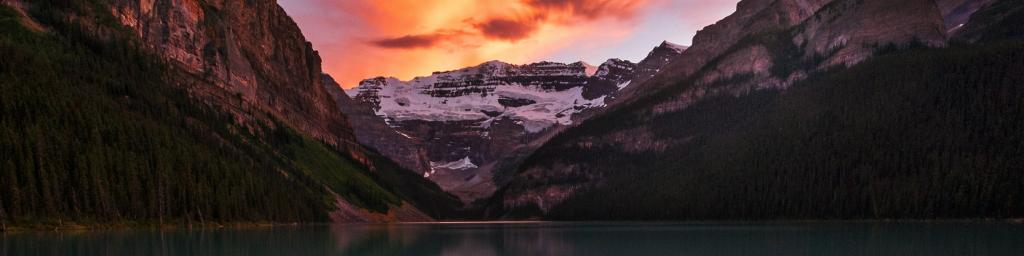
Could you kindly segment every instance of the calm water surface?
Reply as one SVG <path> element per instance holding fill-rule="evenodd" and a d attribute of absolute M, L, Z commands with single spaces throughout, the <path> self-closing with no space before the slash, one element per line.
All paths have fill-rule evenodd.
<path fill-rule="evenodd" d="M 160 231 L 112 231 L 73 233 L 25 233 L 0 235 L 0 255 L 307 255 L 723 255 L 1024 255 L 1024 225 L 999 223 L 841 223 L 759 224 L 704 223 L 451 223 L 435 224 L 351 225 L 286 227 L 282 228 Z"/>

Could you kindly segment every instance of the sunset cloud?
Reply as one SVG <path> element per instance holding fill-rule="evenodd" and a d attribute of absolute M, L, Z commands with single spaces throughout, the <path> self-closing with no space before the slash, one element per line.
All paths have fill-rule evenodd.
<path fill-rule="evenodd" d="M 386 1 L 366 0 L 280 0 L 279 2 L 297 22 L 322 56 L 324 69 L 346 87 L 355 86 L 361 79 L 377 76 L 393 76 L 403 79 L 429 74 L 433 71 L 448 70 L 474 65 L 491 60 L 500 60 L 513 63 L 523 63 L 545 60 L 569 62 L 583 59 L 595 64 L 612 57 L 634 58 L 663 40 L 676 38 L 689 32 L 676 30 L 685 22 L 654 20 L 650 17 L 686 17 L 686 9 L 676 9 L 674 13 L 665 13 L 672 8 L 693 1 L 695 5 L 706 4 L 707 0 L 520 0 L 510 1 L 464 0 L 390 0 Z M 636 51 L 609 50 L 635 44 Z M 663 31 L 663 35 L 645 32 L 652 27 Z M 698 26 L 685 31 L 697 31 Z"/>
<path fill-rule="evenodd" d="M 559 12 L 568 13 L 573 17 L 583 17 L 589 19 L 595 19 L 610 16 L 622 18 L 629 18 L 634 15 L 636 10 L 640 7 L 647 5 L 648 1 L 610 0 L 524 0 L 528 5 L 544 12 Z"/>
<path fill-rule="evenodd" d="M 537 25 L 532 21 L 520 21 L 498 18 L 500 19 L 494 19 L 475 25 L 486 38 L 505 40 L 516 42 L 521 39 L 529 37 L 537 29 Z"/>
<path fill-rule="evenodd" d="M 396 38 L 381 39 L 372 41 L 371 43 L 382 48 L 421 48 L 435 46 L 443 37 L 436 34 L 429 34 L 427 35 L 408 35 Z"/>
<path fill-rule="evenodd" d="M 449 24 L 448 30 L 461 32 L 456 35 L 439 33 L 408 35 L 374 40 L 372 44 L 385 48 L 423 48 L 436 46 L 443 41 L 452 41 L 475 35 L 484 39 L 499 40 L 514 42 L 530 37 L 542 26 L 549 24 L 569 25 L 574 22 L 597 20 L 603 18 L 630 19 L 636 12 L 637 8 L 645 5 L 646 0 L 599 0 L 595 1 L 577 0 L 570 1 L 562 0 L 523 0 L 519 2 L 507 2 L 498 6 L 513 10 L 511 14 L 505 13 L 498 17 L 488 17 L 483 21 L 474 23 L 475 17 L 470 17 L 460 22 Z"/>

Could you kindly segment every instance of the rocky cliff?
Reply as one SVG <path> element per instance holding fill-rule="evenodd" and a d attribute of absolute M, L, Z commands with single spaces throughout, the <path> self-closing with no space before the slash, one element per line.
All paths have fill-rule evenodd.
<path fill-rule="evenodd" d="M 179 68 L 213 85 L 190 88 L 194 94 L 220 105 L 240 99 L 273 116 L 304 133 L 344 149 L 355 149 L 355 139 L 345 117 L 335 105 L 334 101 L 322 85 L 320 57 L 303 35 L 298 27 L 274 0 L 231 1 L 225 0 L 118 0 L 110 2 L 110 10 L 120 23 L 130 28 L 152 48 L 177 64 Z M 249 111 L 237 111 L 237 119 L 251 118 Z"/>
<path fill-rule="evenodd" d="M 333 81 L 322 76 L 320 57 L 295 23 L 274 0 L 232 1 L 186 0 L 182 1 L 144 0 L 134 1 L 121 0 L 110 3 L 110 11 L 121 24 L 129 28 L 150 48 L 173 63 L 173 67 L 182 74 L 177 80 L 184 81 L 193 97 L 229 112 L 238 122 L 250 125 L 249 129 L 258 130 L 268 123 L 280 123 L 332 146 L 373 173 L 381 184 L 413 204 L 390 205 L 388 211 L 420 212 L 413 206 L 429 206 L 432 216 L 446 210 L 448 197 L 417 176 L 411 177 L 365 148 L 361 143 L 386 153 L 403 167 L 413 170 L 424 169 L 423 152 L 416 141 L 395 135 L 390 129 L 364 129 L 355 134 L 350 122 L 359 122 L 364 127 L 382 124 L 366 115 L 368 109 L 358 108 L 342 95 Z M 333 213 L 334 221 L 405 220 L 402 216 L 414 216 L 411 220 L 423 220 L 423 214 L 398 214 L 392 217 L 334 218 L 354 215 Z M 335 193 L 339 211 L 360 208 Z M 365 209 L 354 212 L 371 215 L 378 214 Z M 332 187 L 333 192 L 342 193 L 343 187 Z"/>
<path fill-rule="evenodd" d="M 2 63 L 4 96 L 3 116 L 30 130 L 3 125 L 2 148 L 13 148 L 13 138 L 32 138 L 17 142 L 50 147 L 33 151 L 38 157 L 2 153 L 6 177 L 32 177 L 45 168 L 45 188 L 34 190 L 35 182 L 13 182 L 21 178 L 3 179 L 0 223 L 11 219 L 29 224 L 66 220 L 102 224 L 109 222 L 167 223 L 275 221 L 294 222 L 351 221 L 418 221 L 450 216 L 459 202 L 432 183 L 358 144 L 346 117 L 330 92 L 342 94 L 337 87 L 325 87 L 320 67 L 320 59 L 294 23 L 274 1 L 26 1 L 4 0 L 0 9 L 4 55 L 12 58 Z M 7 213 L 9 198 L 16 200 L 14 213 Z M 35 191 L 23 201 L 20 191 Z M 25 109 L 46 109 L 23 116 Z"/>
<path fill-rule="evenodd" d="M 698 33 L 694 39 L 695 44 L 661 73 L 644 83 L 623 92 L 622 103 L 659 93 L 673 98 L 661 102 L 653 111 L 661 113 L 678 110 L 709 96 L 728 94 L 737 95 L 764 88 L 784 88 L 814 72 L 838 66 L 850 66 L 866 60 L 882 47 L 915 44 L 941 46 L 945 44 L 946 36 L 943 18 L 936 4 L 931 1 L 849 1 L 742 1 L 736 13 Z M 679 83 L 686 80 L 695 81 L 688 86 Z"/>

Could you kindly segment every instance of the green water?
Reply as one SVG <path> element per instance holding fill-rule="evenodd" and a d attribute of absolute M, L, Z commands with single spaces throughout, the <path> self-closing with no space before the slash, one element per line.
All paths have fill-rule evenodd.
<path fill-rule="evenodd" d="M 288 227 L 280 228 L 158 231 L 112 231 L 73 233 L 24 233 L 0 235 L 0 255 L 321 255 L 939 255 L 1024 255 L 1024 225 L 999 223 L 828 223 L 772 224 L 697 223 L 452 223 L 444 224 L 350 225 Z"/>

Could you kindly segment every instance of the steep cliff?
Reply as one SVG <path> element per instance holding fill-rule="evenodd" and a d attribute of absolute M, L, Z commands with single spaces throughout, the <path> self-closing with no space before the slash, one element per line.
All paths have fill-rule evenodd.
<path fill-rule="evenodd" d="M 393 135 L 384 130 L 367 134 L 365 129 L 360 129 L 361 141 L 355 135 L 349 121 L 369 121 L 369 125 L 374 125 L 375 120 L 369 120 L 360 109 L 347 109 L 345 98 L 336 98 L 331 93 L 336 91 L 322 76 L 320 56 L 305 39 L 298 27 L 274 0 L 244 1 L 188 1 L 113 1 L 111 11 L 121 24 L 130 28 L 154 50 L 175 63 L 178 68 L 210 84 L 203 86 L 192 86 L 188 89 L 198 98 L 209 101 L 212 105 L 229 105 L 238 104 L 254 106 L 255 110 L 235 114 L 240 121 L 245 122 L 255 113 L 266 113 L 300 132 L 329 144 L 372 171 L 387 171 L 392 173 L 376 175 L 396 175 L 407 170 L 378 168 L 386 159 L 376 159 L 359 142 L 372 146 L 393 146 L 394 151 L 381 150 L 407 168 L 414 171 L 423 170 L 422 153 L 415 141 L 390 141 L 396 137 L 373 138 L 379 135 Z M 237 99 L 242 102 L 225 101 L 224 93 Z M 344 111 L 351 112 L 355 117 L 347 117 Z M 415 191 L 420 194 L 433 194 L 428 191 Z M 405 188 L 387 188 L 400 192 Z M 418 182 L 395 180 L 391 182 Z M 421 180 L 417 177 L 403 177 Z"/>
<path fill-rule="evenodd" d="M 119 0 L 110 2 L 110 10 L 120 23 L 130 28 L 153 49 L 172 61 L 185 71 L 213 84 L 215 88 L 191 88 L 194 92 L 210 101 L 222 101 L 222 93 L 241 98 L 304 133 L 344 149 L 355 148 L 355 139 L 344 115 L 339 111 L 330 95 L 322 85 L 320 57 L 306 40 L 298 27 L 274 0 L 231 1 L 223 0 L 185 0 L 181 1 L 161 0 Z M 247 118 L 244 113 L 239 113 L 239 119 Z"/>
<path fill-rule="evenodd" d="M 27 226 L 82 222 L 86 224 L 125 223 L 183 224 L 218 222 L 416 221 L 449 216 L 459 202 L 434 184 L 359 145 L 348 122 L 322 81 L 319 58 L 294 24 L 274 1 L 3 1 L 1 41 L 6 60 L 2 64 L 4 93 L 0 139 L 3 167 L 2 191 L 0 195 L 0 222 Z"/>

